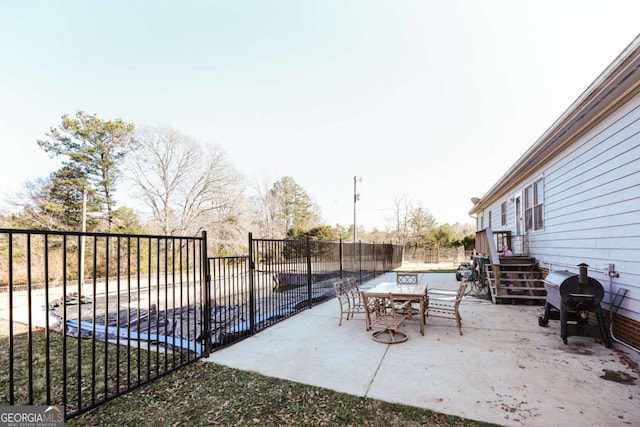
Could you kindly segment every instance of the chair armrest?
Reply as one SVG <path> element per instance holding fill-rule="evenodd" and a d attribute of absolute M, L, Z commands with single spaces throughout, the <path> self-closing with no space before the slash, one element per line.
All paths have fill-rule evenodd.
<path fill-rule="evenodd" d="M 455 295 L 457 294 L 457 290 L 438 289 L 434 288 L 432 289 L 427 289 L 427 293 L 428 295 L 432 294 L 443 295 Z"/>
<path fill-rule="evenodd" d="M 441 294 L 443 295 L 438 294 L 434 296 L 428 296 L 429 301 L 456 301 L 457 297 L 458 296 L 454 294 L 450 295 Z"/>
<path fill-rule="evenodd" d="M 408 300 L 404 301 L 395 301 L 394 299 L 394 306 L 395 310 L 406 310 L 410 305 L 411 301 Z"/>

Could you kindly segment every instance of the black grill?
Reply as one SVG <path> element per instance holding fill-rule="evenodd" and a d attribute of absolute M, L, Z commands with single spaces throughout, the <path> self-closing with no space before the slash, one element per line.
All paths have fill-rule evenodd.
<path fill-rule="evenodd" d="M 598 281 L 587 276 L 587 264 L 579 264 L 579 275 L 565 271 L 556 271 L 551 273 L 545 278 L 544 285 L 547 293 L 544 317 L 539 317 L 538 322 L 540 326 L 548 326 L 549 319 L 560 320 L 561 336 L 566 345 L 568 335 L 598 337 L 609 349 L 611 345 L 600 303 L 604 296 L 604 289 Z M 593 326 L 589 324 L 589 313 L 594 313 L 598 324 Z"/>

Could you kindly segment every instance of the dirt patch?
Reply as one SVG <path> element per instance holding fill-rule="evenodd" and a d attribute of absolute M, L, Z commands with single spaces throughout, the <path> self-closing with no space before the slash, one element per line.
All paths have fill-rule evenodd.
<path fill-rule="evenodd" d="M 569 353 L 581 355 L 591 355 L 595 354 L 592 351 L 585 348 L 573 346 L 566 346 L 562 347 L 558 347 L 563 351 Z"/>
<path fill-rule="evenodd" d="M 629 385 L 634 385 L 636 378 L 624 372 L 620 371 L 614 371 L 604 369 L 604 374 L 599 377 L 606 380 L 607 380 Z"/>
<path fill-rule="evenodd" d="M 9 337 L 10 323 L 9 321 L 4 319 L 0 319 L 0 338 L 4 338 Z M 20 334 L 26 333 L 28 330 L 28 326 L 20 323 L 14 322 L 13 325 L 13 332 L 14 336 Z"/>

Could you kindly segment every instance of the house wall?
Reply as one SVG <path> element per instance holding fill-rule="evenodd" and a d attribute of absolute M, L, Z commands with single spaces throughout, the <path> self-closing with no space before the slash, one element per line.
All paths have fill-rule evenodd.
<path fill-rule="evenodd" d="M 628 342 L 640 343 L 640 94 L 637 94 L 545 164 L 543 168 L 531 172 L 529 179 L 513 187 L 506 197 L 484 210 L 484 229 L 488 226 L 488 212 L 491 211 L 492 230 L 510 230 L 516 235 L 516 220 L 514 197 L 521 196 L 524 201 L 522 190 L 542 176 L 544 180 L 544 229 L 528 233 L 529 253 L 536 258 L 542 267 L 552 271 L 560 269 L 578 272 L 577 264 L 584 263 L 589 264 L 589 275 L 599 281 L 605 289 L 603 308 L 608 310 L 613 298 L 620 288 L 629 290 L 616 316 L 619 320 L 617 325 L 614 317 L 614 330 L 625 335 Z M 507 227 L 500 225 L 500 204 L 507 200 Z M 618 277 L 609 277 L 608 264 L 613 264 Z"/>
<path fill-rule="evenodd" d="M 490 227 L 495 231 L 504 231 L 511 230 L 513 235 L 515 232 L 515 212 L 513 202 L 507 199 L 503 199 L 499 204 L 493 205 L 489 208 L 484 210 L 482 214 L 477 216 L 476 224 L 477 230 L 481 230 Z M 507 202 L 507 218 L 506 225 L 502 225 L 501 216 L 501 202 L 503 201 Z M 484 214 L 484 220 L 481 219 Z"/>
<path fill-rule="evenodd" d="M 509 197 L 502 198 L 499 202 L 484 210 L 481 214 L 477 215 L 476 226 L 478 231 L 491 227 L 493 232 L 504 231 L 511 231 L 513 246 L 511 249 L 515 250 L 517 255 L 530 255 L 523 253 L 523 244 L 522 239 L 518 238 L 516 223 L 518 216 L 516 216 L 516 209 L 515 198 L 521 195 L 522 189 L 527 185 L 523 185 L 522 188 L 512 191 Z M 506 203 L 506 224 L 502 225 L 501 214 L 502 216 L 501 206 L 503 202 Z M 484 220 L 481 219 L 484 214 Z M 491 222 L 488 221 L 491 216 Z M 489 216 L 489 211 L 492 214 Z"/>
<path fill-rule="evenodd" d="M 589 265 L 589 275 L 602 283 L 606 290 L 605 303 L 609 302 L 620 286 L 630 290 L 618 313 L 640 322 L 640 93 L 606 118 L 560 154 L 542 172 L 544 179 L 544 230 L 529 235 L 530 252 L 545 266 L 554 269 L 573 269 L 565 267 L 585 263 Z M 610 278 L 607 269 L 609 264 L 613 264 L 620 277 Z"/>

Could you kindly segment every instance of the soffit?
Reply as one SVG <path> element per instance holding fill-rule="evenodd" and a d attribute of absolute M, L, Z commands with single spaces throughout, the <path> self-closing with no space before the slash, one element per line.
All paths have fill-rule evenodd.
<path fill-rule="evenodd" d="M 476 214 L 487 208 L 516 189 L 533 174 L 540 172 L 540 168 L 558 152 L 572 143 L 601 120 L 609 112 L 640 91 L 640 35 L 625 50 L 563 114 L 519 159 L 485 195 L 474 206 L 468 213 Z"/>

